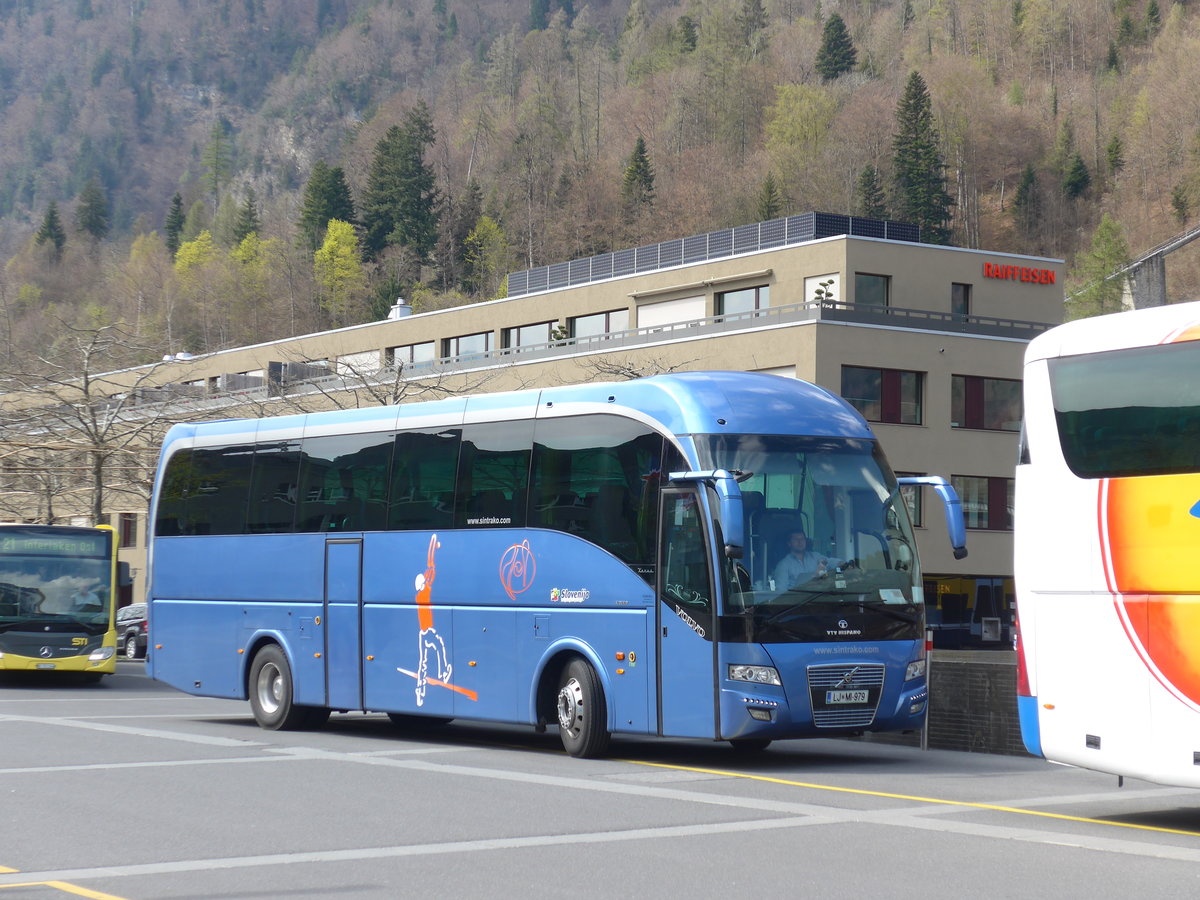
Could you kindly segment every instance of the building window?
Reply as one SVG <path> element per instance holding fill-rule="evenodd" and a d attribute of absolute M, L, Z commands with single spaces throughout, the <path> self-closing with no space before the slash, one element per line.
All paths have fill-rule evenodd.
<path fill-rule="evenodd" d="M 869 421 L 896 424 L 923 424 L 922 401 L 924 373 L 908 371 L 850 366 L 843 366 L 841 395 Z"/>
<path fill-rule="evenodd" d="M 769 286 L 765 285 L 720 293 L 716 295 L 715 311 L 717 315 L 733 315 L 741 313 L 751 313 L 769 307 Z"/>
<path fill-rule="evenodd" d="M 483 332 L 443 339 L 443 357 L 460 357 L 485 354 L 492 349 L 492 332 Z"/>
<path fill-rule="evenodd" d="M 550 343 L 552 333 L 558 322 L 544 322 L 529 325 L 502 329 L 500 346 L 504 349 L 515 349 L 526 348 L 536 345 L 544 345 Z"/>
<path fill-rule="evenodd" d="M 577 340 L 592 337 L 600 336 L 628 330 L 629 324 L 629 309 L 619 309 L 606 312 L 572 318 L 568 320 L 570 337 Z"/>
<path fill-rule="evenodd" d="M 118 518 L 119 538 L 119 546 L 128 548 L 137 546 L 137 513 L 120 513 Z"/>
<path fill-rule="evenodd" d="M 961 501 L 966 528 L 1004 531 L 1012 531 L 1012 513 L 1015 482 L 1014 478 L 952 475 L 951 482 Z"/>
<path fill-rule="evenodd" d="M 889 306 L 890 282 L 890 276 L 864 273 L 855 273 L 855 290 L 854 303 L 858 305 L 885 307 Z"/>
<path fill-rule="evenodd" d="M 988 378 L 977 376 L 953 375 L 952 380 L 952 427 L 1016 432 L 1020 430 L 1022 414 L 1022 386 L 1019 380 Z"/>
<path fill-rule="evenodd" d="M 963 283 L 951 283 L 951 313 L 956 320 L 965 320 L 970 314 L 970 306 L 972 285 Z"/>
<path fill-rule="evenodd" d="M 405 368 L 431 363 L 436 359 L 435 342 L 430 341 L 411 345 L 405 345 L 389 348 L 385 352 L 385 364 L 389 367 L 401 366 Z"/>
<path fill-rule="evenodd" d="M 917 528 L 923 526 L 923 488 L 919 485 L 901 485 L 900 492 L 905 501 L 912 525 Z M 925 473 L 905 472 L 896 472 L 897 477 L 921 475 Z"/>

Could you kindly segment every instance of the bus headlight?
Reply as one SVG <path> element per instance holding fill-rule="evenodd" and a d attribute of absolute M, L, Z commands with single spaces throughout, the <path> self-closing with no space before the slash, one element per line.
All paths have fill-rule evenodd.
<path fill-rule="evenodd" d="M 90 662 L 99 662 L 107 660 L 111 658 L 115 655 L 115 648 L 111 647 L 102 647 L 90 652 L 89 659 Z"/>
<path fill-rule="evenodd" d="M 908 664 L 905 676 L 906 681 L 918 678 L 924 676 L 926 669 L 926 659 L 919 659 Z"/>
<path fill-rule="evenodd" d="M 777 671 L 774 667 L 736 664 L 731 664 L 728 668 L 728 676 L 731 680 L 755 683 L 760 684 L 781 685 L 781 680 Z"/>

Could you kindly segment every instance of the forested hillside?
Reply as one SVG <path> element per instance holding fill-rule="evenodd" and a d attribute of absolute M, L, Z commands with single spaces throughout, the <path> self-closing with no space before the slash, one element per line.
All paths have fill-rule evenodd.
<path fill-rule="evenodd" d="M 1194 7 L 1151 0 L 596 0 L 411 0 L 0 0 L 0 255 L 0 353 L 10 361 L 32 347 L 44 352 L 73 327 L 121 326 L 131 360 L 179 351 L 199 352 L 381 317 L 397 294 L 424 308 L 498 297 L 510 270 L 812 209 L 921 219 L 927 240 L 1068 258 L 1080 283 L 1191 225 L 1200 202 L 1200 36 Z M 1169 261 L 1169 293 L 1182 300 L 1200 287 L 1200 258 L 1184 250 Z"/>

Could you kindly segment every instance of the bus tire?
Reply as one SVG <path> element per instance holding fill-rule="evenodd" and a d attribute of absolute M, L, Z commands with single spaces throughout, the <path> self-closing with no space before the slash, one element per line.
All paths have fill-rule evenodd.
<path fill-rule="evenodd" d="M 293 682 L 289 664 L 285 655 L 279 646 L 270 643 L 257 652 L 252 663 L 249 680 L 249 698 L 254 716 L 260 727 L 270 730 L 293 730 L 320 726 L 328 718 L 329 710 L 316 707 L 307 707 L 293 704 Z"/>
<path fill-rule="evenodd" d="M 576 657 L 563 670 L 556 702 L 561 741 L 568 755 L 579 758 L 595 758 L 603 755 L 609 745 L 610 735 L 607 729 L 607 713 L 604 694 L 596 673 L 586 661 Z"/>

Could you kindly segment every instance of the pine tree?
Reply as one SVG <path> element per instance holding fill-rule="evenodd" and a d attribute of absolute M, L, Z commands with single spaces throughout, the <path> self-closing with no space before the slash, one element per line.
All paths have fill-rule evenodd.
<path fill-rule="evenodd" d="M 861 173 L 856 183 L 854 215 L 863 217 L 881 219 L 886 219 L 888 215 L 885 195 L 878 172 L 874 166 L 868 165 Z"/>
<path fill-rule="evenodd" d="M 1086 192 L 1091 183 L 1090 173 L 1084 161 L 1077 150 L 1068 164 L 1062 183 L 1063 192 L 1070 199 L 1076 199 Z"/>
<path fill-rule="evenodd" d="M 1171 198 L 1171 204 L 1173 215 L 1177 223 L 1177 225 L 1181 227 L 1185 225 L 1190 213 L 1190 204 L 1186 187 L 1182 183 L 1173 187 Z"/>
<path fill-rule="evenodd" d="M 424 162 L 425 149 L 434 143 L 435 134 L 430 111 L 422 100 L 406 116 L 404 126 L 392 126 L 378 144 L 372 162 L 362 206 L 362 222 L 365 230 L 364 257 L 373 261 L 386 246 L 395 245 L 409 248 L 419 260 L 427 259 L 436 242 L 438 194 L 433 169 Z"/>
<path fill-rule="evenodd" d="M 1114 135 L 1106 147 L 1105 156 L 1109 172 L 1114 175 L 1122 169 L 1125 163 L 1123 143 L 1118 135 Z"/>
<path fill-rule="evenodd" d="M 761 52 L 766 46 L 764 35 L 768 22 L 767 14 L 761 0 L 742 0 L 742 10 L 735 15 L 735 21 L 741 33 L 741 37 L 744 44 L 751 52 L 752 56 Z"/>
<path fill-rule="evenodd" d="M 75 223 L 78 230 L 91 238 L 93 242 L 98 242 L 106 236 L 110 227 L 110 216 L 108 200 L 98 178 L 93 176 L 85 185 L 79 196 L 75 216 Z"/>
<path fill-rule="evenodd" d="M 654 173 L 643 137 L 639 135 L 623 175 L 622 196 L 627 213 L 635 214 L 638 209 L 652 206 L 654 197 Z"/>
<path fill-rule="evenodd" d="M 549 0 L 531 0 L 530 8 L 529 31 L 541 31 L 546 29 L 548 24 L 549 10 Z"/>
<path fill-rule="evenodd" d="M 896 112 L 898 131 L 893 137 L 894 195 L 893 210 L 898 219 L 919 225 L 922 239 L 926 243 L 943 244 L 948 243 L 950 212 L 954 200 L 945 190 L 945 165 L 938 146 L 938 135 L 933 119 L 931 99 L 923 79 L 915 70 L 910 76 Z"/>
<path fill-rule="evenodd" d="M 253 188 L 248 188 L 247 193 L 239 209 L 237 219 L 233 230 L 234 246 L 239 245 L 249 234 L 257 234 L 261 231 L 256 195 Z"/>
<path fill-rule="evenodd" d="M 185 214 L 183 210 L 183 201 L 180 194 L 176 193 L 172 198 L 164 224 L 165 244 L 173 259 L 179 248 L 185 223 Z"/>
<path fill-rule="evenodd" d="M 35 241 L 38 246 L 42 246 L 48 242 L 51 246 L 51 255 L 54 262 L 60 261 L 67 237 L 61 221 L 56 202 L 51 201 L 41 226 L 35 236 Z"/>
<path fill-rule="evenodd" d="M 356 220 L 355 209 L 342 167 L 331 167 L 323 160 L 318 160 L 315 164 L 305 189 L 300 219 L 298 224 L 302 245 L 312 252 L 323 244 L 327 223 L 333 219 L 353 224 Z"/>
<path fill-rule="evenodd" d="M 816 69 L 823 82 L 829 82 L 854 69 L 857 61 L 857 54 L 844 21 L 838 13 L 832 13 L 826 21 L 823 29 L 822 42 L 816 57 Z"/>
<path fill-rule="evenodd" d="M 1014 221 L 1019 231 L 1026 237 L 1032 237 L 1035 233 L 1040 220 L 1041 206 L 1035 170 L 1031 164 L 1027 164 L 1018 186 L 1013 203 L 1013 213 Z"/>
<path fill-rule="evenodd" d="M 219 204 L 221 187 L 228 181 L 232 168 L 231 152 L 224 122 L 219 121 L 213 125 L 210 134 L 210 139 L 203 152 L 201 162 L 205 170 L 204 182 L 212 196 L 214 211 Z"/>
<path fill-rule="evenodd" d="M 783 196 L 779 190 L 773 173 L 769 171 L 764 179 L 759 191 L 756 203 L 756 212 L 758 221 L 765 221 L 777 218 L 781 215 L 784 203 Z"/>
<path fill-rule="evenodd" d="M 1161 29 L 1162 22 L 1160 10 L 1157 0 L 1149 0 L 1144 13 L 1144 31 L 1148 39 L 1152 39 Z"/>
<path fill-rule="evenodd" d="M 680 16 L 677 24 L 678 26 L 679 45 L 682 52 L 687 53 L 693 52 L 698 47 L 699 31 L 696 21 L 690 16 L 685 14 Z"/>

